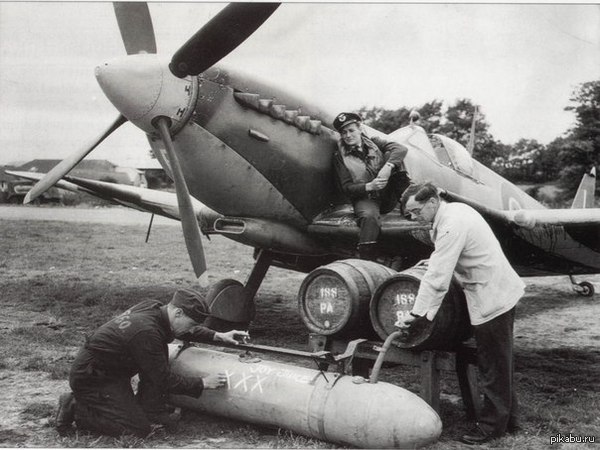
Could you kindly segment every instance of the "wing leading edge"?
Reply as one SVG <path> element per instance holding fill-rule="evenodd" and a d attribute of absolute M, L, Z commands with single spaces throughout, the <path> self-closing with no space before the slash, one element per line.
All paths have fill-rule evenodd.
<path fill-rule="evenodd" d="M 55 184 L 56 187 L 75 192 L 83 192 L 115 203 L 124 206 L 174 219 L 180 220 L 179 210 L 176 195 L 172 193 L 119 184 L 68 176 L 66 176 Z M 194 212 L 200 223 L 203 231 L 212 230 L 214 221 L 222 216 L 196 200 L 192 198 Z M 11 175 L 35 181 L 42 179 L 45 174 L 32 172 L 6 171 Z"/>

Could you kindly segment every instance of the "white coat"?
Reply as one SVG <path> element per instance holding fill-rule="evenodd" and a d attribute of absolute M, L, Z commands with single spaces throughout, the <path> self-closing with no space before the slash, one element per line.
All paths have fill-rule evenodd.
<path fill-rule="evenodd" d="M 479 325 L 493 319 L 514 307 L 524 292 L 525 284 L 510 265 L 490 227 L 480 214 L 471 207 L 461 203 L 448 203 L 441 201 L 434 219 L 431 234 L 435 249 L 430 258 L 428 269 L 421 282 L 412 312 L 420 316 L 427 315 L 428 320 L 433 320 L 449 287 L 453 273 L 465 293 L 471 324 Z"/>

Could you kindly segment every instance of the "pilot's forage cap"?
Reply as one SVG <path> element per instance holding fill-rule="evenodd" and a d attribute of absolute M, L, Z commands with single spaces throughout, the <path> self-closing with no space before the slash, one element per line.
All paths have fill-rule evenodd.
<path fill-rule="evenodd" d="M 343 128 L 348 125 L 352 123 L 358 123 L 362 122 L 362 118 L 357 113 L 353 113 L 341 112 L 334 120 L 333 125 L 335 129 L 339 132 Z"/>
<path fill-rule="evenodd" d="M 198 323 L 202 323 L 206 318 L 210 316 L 210 311 L 208 303 L 201 294 L 191 289 L 187 289 L 183 288 L 176 291 L 170 303 L 174 306 L 181 308 L 184 313 L 193 320 Z"/>

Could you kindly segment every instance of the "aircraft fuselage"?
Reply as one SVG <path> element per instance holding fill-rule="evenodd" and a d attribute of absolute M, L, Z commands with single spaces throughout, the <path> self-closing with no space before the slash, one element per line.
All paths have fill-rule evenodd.
<path fill-rule="evenodd" d="M 291 95 L 233 71 L 216 67 L 189 81 L 197 83 L 196 101 L 190 104 L 189 119 L 175 134 L 174 141 L 191 194 L 211 208 L 226 216 L 259 218 L 289 225 L 304 231 L 315 217 L 332 206 L 345 201 L 336 188 L 332 165 L 332 154 L 336 147 L 337 135 L 331 125 L 333 115 L 303 102 Z M 411 124 L 385 137 L 407 145 L 409 151 L 405 162 L 411 178 L 416 182 L 430 180 L 442 188 L 492 208 L 504 210 L 545 208 L 540 203 L 494 172 L 467 156 L 458 148 L 434 147 L 422 128 Z M 522 275 L 596 273 L 600 270 L 600 254 L 586 245 L 580 233 L 577 240 L 562 226 L 537 227 L 533 230 L 491 223 L 492 227 L 512 263 Z M 161 140 L 150 138 L 155 153 L 161 154 Z M 402 243 L 387 241 L 391 249 L 402 250 Z M 342 245 L 333 237 L 325 246 Z M 368 133 L 384 135 L 369 128 Z M 159 158 L 168 169 L 168 164 L 164 158 Z M 460 144 L 444 141 L 452 147 Z"/>

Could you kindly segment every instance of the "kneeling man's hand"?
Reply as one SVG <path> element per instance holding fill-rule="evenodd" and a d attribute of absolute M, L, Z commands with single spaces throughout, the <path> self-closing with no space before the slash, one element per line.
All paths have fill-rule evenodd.
<path fill-rule="evenodd" d="M 245 342 L 250 337 L 247 331 L 232 330 L 224 333 L 220 332 L 216 332 L 214 338 L 215 341 L 228 342 L 226 343 L 237 344 L 241 341 Z"/>
<path fill-rule="evenodd" d="M 203 383 L 205 389 L 217 389 L 226 385 L 227 383 L 227 377 L 225 373 L 218 373 L 216 374 L 210 375 L 206 377 L 203 377 Z"/>

